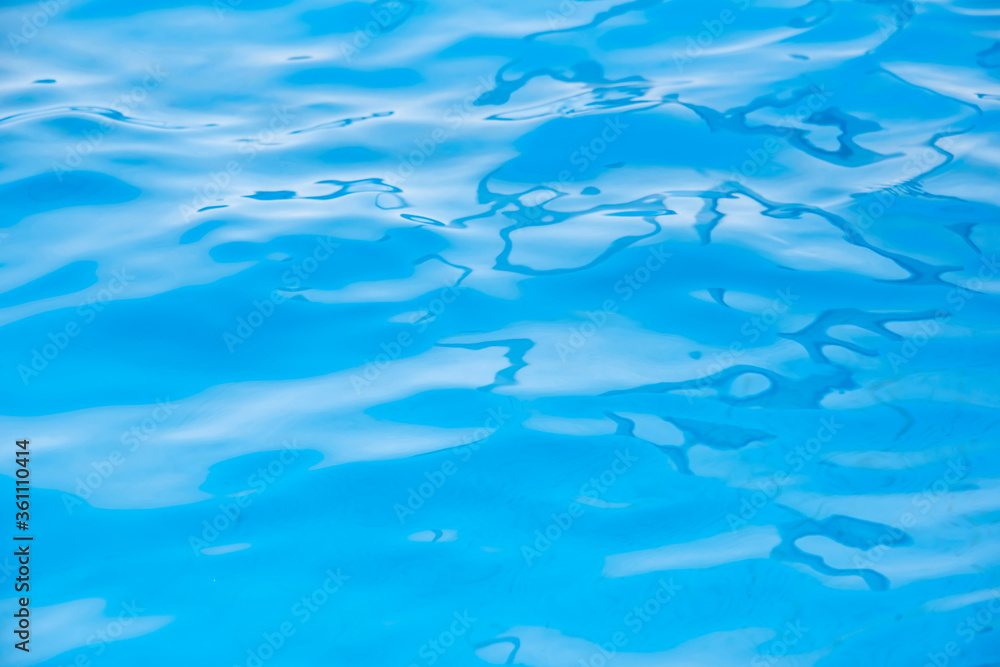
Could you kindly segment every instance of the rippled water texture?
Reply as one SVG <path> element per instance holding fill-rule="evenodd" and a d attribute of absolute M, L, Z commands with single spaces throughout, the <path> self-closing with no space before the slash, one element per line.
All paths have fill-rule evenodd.
<path fill-rule="evenodd" d="M 14 665 L 259 667 L 501 665 L 542 667 L 1000 665 L 1000 455 L 997 450 L 1000 274 L 998 216 L 1000 4 L 986 1 L 616 0 L 477 2 L 222 0 L 50 0 L 3 4 L 0 112 L 0 402 L 8 451 L 17 436 L 33 440 L 33 652 L 16 652 L 5 620 L 0 662 Z M 12 609 L 12 557 L 6 557 L 0 598 Z"/>

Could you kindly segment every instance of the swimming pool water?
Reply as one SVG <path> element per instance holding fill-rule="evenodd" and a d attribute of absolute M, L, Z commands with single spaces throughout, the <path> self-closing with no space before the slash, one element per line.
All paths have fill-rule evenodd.
<path fill-rule="evenodd" d="M 998 218 L 1000 7 L 989 1 L 706 0 L 555 0 L 538 2 L 48 0 L 3 3 L 0 69 L 0 406 L 7 440 L 32 439 L 32 653 L 15 650 L 9 629 L 0 648 L 2 664 L 54 666 L 528 665 L 536 667 L 1000 665 L 1000 454 L 1000 274 Z M 5 616 L 14 603 L 12 555 L 0 563 Z"/>

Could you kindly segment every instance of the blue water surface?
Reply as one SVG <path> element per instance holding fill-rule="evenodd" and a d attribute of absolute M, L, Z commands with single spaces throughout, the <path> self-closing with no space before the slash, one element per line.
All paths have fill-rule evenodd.
<path fill-rule="evenodd" d="M 13 440 L 29 437 L 32 450 L 32 652 L 13 648 L 14 556 L 0 558 L 4 665 L 143 667 L 527 665 L 538 667 L 1000 665 L 1000 187 L 1000 3 L 988 0 L 564 0 L 471 2 L 268 0 L 47 0 L 4 2 L 0 14 L 0 391 L 7 491 L 13 487 Z"/>

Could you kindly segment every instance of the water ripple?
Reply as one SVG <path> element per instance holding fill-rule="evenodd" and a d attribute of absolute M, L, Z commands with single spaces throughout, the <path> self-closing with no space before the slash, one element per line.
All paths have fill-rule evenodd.
<path fill-rule="evenodd" d="M 979 0 L 762 3 L 748 0 L 577 0 L 502 4 L 277 0 L 6 2 L 5 58 L 0 65 L 0 347 L 7 351 L 0 390 L 7 433 L 32 438 L 37 530 L 31 655 L 0 645 L 2 665 L 504 665 L 996 665 L 1000 539 L 998 210 L 1000 12 Z"/>

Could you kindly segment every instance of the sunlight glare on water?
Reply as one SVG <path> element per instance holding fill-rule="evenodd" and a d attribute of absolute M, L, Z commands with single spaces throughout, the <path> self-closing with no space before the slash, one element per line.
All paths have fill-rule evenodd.
<path fill-rule="evenodd" d="M 15 650 L 7 610 L 14 608 L 12 561 L 0 561 L 4 665 L 263 667 L 490 665 L 557 667 L 1000 666 L 1000 453 L 998 168 L 1000 164 L 1000 8 L 987 0 L 552 0 L 536 2 L 245 0 L 48 0 L 2 3 L 0 75 L 0 408 L 6 441 L 32 440 L 32 652 Z"/>

